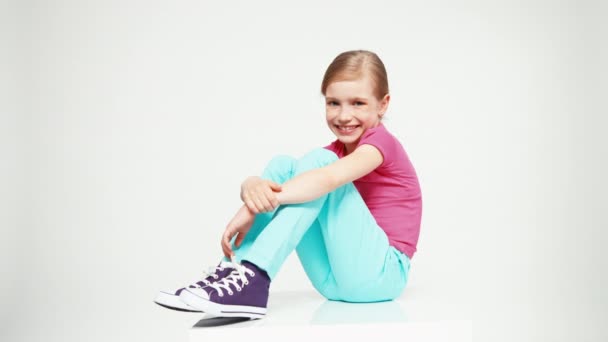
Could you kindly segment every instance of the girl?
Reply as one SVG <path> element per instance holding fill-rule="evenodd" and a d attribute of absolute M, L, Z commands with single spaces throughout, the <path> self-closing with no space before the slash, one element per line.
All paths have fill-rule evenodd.
<path fill-rule="evenodd" d="M 390 101 L 386 71 L 383 63 L 375 53 L 363 50 L 343 52 L 335 58 L 326 71 L 321 88 L 326 101 L 326 120 L 329 128 L 338 138 L 323 148 L 314 149 L 299 159 L 279 155 L 270 161 L 260 177 L 249 177 L 241 185 L 241 198 L 244 204 L 226 227 L 221 243 L 225 258 L 200 281 L 177 291 L 161 292 L 155 302 L 173 309 L 208 313 L 215 316 L 232 316 L 260 318 L 266 315 L 270 284 L 289 254 L 295 249 L 305 271 L 317 291 L 328 299 L 352 302 L 371 302 L 392 300 L 401 294 L 407 282 L 411 261 L 418 241 L 422 207 L 421 191 L 416 173 L 403 147 L 381 122 Z"/>

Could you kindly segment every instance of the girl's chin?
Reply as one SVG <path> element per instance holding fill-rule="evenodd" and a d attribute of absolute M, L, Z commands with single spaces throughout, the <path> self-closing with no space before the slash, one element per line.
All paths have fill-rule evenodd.
<path fill-rule="evenodd" d="M 334 129 L 334 133 L 338 138 L 345 139 L 355 139 L 359 137 L 360 136 L 359 132 L 355 132 L 349 133 L 346 134 L 341 132 L 336 129 L 335 131 Z"/>
<path fill-rule="evenodd" d="M 354 143 L 358 141 L 359 137 L 360 136 L 342 136 L 338 135 L 338 137 L 337 137 L 339 141 L 345 144 Z"/>

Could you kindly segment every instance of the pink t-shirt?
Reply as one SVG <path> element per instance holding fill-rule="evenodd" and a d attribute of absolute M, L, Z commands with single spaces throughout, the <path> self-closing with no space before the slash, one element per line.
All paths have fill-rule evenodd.
<path fill-rule="evenodd" d="M 384 159 L 381 165 L 371 172 L 353 182 L 377 223 L 386 233 L 389 240 L 389 244 L 405 254 L 411 259 L 416 251 L 420 228 L 422 208 L 422 201 L 421 192 L 416 172 L 408 156 L 400 142 L 380 123 L 377 127 L 368 129 L 362 135 L 357 146 L 368 144 L 375 146 L 382 154 Z M 340 159 L 345 155 L 344 144 L 337 139 L 325 148 L 336 153 Z"/>

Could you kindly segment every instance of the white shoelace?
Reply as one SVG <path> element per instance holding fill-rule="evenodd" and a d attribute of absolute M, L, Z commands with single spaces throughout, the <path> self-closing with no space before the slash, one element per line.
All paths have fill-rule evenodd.
<path fill-rule="evenodd" d="M 209 284 L 208 286 L 217 290 L 219 296 L 222 297 L 224 296 L 222 289 L 225 289 L 229 295 L 233 295 L 234 293 L 230 287 L 230 285 L 234 285 L 234 286 L 239 293 L 243 288 L 236 282 L 240 279 L 243 287 L 249 284 L 246 274 L 251 276 L 255 276 L 255 273 L 242 264 L 239 264 L 233 261 L 232 266 L 236 270 L 234 270 L 227 276 L 223 278 L 216 282 Z"/>
<path fill-rule="evenodd" d="M 226 268 L 235 268 L 235 263 L 226 261 L 221 261 L 219 266 L 211 267 L 206 271 L 203 271 L 203 275 L 202 280 L 198 280 L 192 283 L 191 287 L 192 286 L 193 286 L 198 288 L 203 287 L 198 283 L 202 281 L 206 286 L 210 286 L 212 283 L 206 279 L 209 277 L 216 279 L 220 278 L 217 274 L 218 271 L 222 271 Z"/>

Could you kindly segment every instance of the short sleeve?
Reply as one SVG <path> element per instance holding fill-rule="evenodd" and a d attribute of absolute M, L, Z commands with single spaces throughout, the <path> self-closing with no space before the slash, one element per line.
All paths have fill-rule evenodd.
<path fill-rule="evenodd" d="M 335 140 L 330 144 L 326 146 L 324 146 L 324 148 L 335 153 L 336 155 L 340 156 L 340 152 L 338 146 L 338 144 L 339 140 Z"/>
<path fill-rule="evenodd" d="M 359 141 L 358 146 L 365 144 L 373 145 L 380 151 L 383 157 L 383 161 L 380 167 L 382 167 L 390 163 L 391 152 L 392 148 L 392 140 L 389 134 L 385 130 L 380 127 L 377 127 L 372 129 L 368 129 L 362 136 Z"/>

